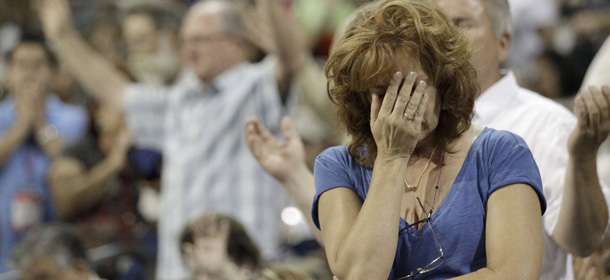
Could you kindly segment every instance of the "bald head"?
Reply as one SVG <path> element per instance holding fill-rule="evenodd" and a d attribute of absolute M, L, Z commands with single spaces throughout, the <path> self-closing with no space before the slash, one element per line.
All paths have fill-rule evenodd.
<path fill-rule="evenodd" d="M 223 31 L 227 34 L 241 38 L 245 37 L 246 29 L 240 9 L 230 1 L 212 0 L 207 0 L 205 1 L 201 1 L 192 6 L 186 14 L 187 19 L 191 16 L 195 17 L 200 16 L 211 16 L 216 17 L 222 27 Z"/>
<path fill-rule="evenodd" d="M 217 76 L 246 60 L 246 48 L 244 44 L 245 26 L 243 22 L 242 14 L 238 7 L 230 1 L 209 0 L 200 2 L 190 8 L 185 17 L 181 28 L 182 50 L 183 59 L 187 64 L 203 82 L 210 82 Z"/>

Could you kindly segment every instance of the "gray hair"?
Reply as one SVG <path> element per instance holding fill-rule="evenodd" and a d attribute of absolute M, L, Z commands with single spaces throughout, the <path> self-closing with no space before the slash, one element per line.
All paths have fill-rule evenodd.
<path fill-rule="evenodd" d="M 31 230 L 24 239 L 19 242 L 13 253 L 12 259 L 13 265 L 17 268 L 25 268 L 31 264 L 36 258 L 44 256 L 51 257 L 63 268 L 68 268 L 72 266 L 75 260 L 80 259 L 87 260 L 86 251 L 81 241 L 75 233 L 73 228 L 68 225 L 59 223 L 52 223 Z"/>
<path fill-rule="evenodd" d="M 223 30 L 226 35 L 237 37 L 239 39 L 246 38 L 247 31 L 243 16 L 243 10 L 242 6 L 238 2 L 240 1 L 214 0 L 200 0 L 190 9 L 197 8 L 194 6 L 205 5 L 209 3 L 214 3 L 211 5 L 217 5 L 218 11 L 217 11 L 222 24 Z"/>
<path fill-rule="evenodd" d="M 504 33 L 512 34 L 512 22 L 510 12 L 510 8 L 508 0 L 481 0 L 486 2 L 487 6 L 487 13 L 490 18 L 494 32 L 497 38 Z"/>
<path fill-rule="evenodd" d="M 239 8 L 234 5 L 236 4 L 229 4 L 232 2 L 227 2 L 226 9 L 222 10 L 221 16 L 225 31 L 229 35 L 236 36 L 239 38 L 246 38 L 246 27 L 244 22 L 243 13 Z"/>

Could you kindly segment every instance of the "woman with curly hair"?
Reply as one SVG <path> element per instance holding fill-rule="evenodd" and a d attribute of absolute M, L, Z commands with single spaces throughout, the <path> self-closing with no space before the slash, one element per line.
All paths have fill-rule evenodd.
<path fill-rule="evenodd" d="M 539 172 L 530 151 L 524 141 L 516 134 L 471 125 L 474 102 L 479 90 L 466 39 L 447 20 L 431 0 L 387 0 L 363 9 L 353 20 L 331 51 L 326 70 L 330 98 L 338 105 L 339 119 L 351 137 L 349 145 L 328 148 L 317 159 L 314 170 L 316 190 L 312 212 L 313 220 L 321 230 L 331 271 L 340 279 L 443 279 L 455 277 L 459 279 L 539 279 L 542 254 L 542 230 L 541 217 L 546 207 Z"/>

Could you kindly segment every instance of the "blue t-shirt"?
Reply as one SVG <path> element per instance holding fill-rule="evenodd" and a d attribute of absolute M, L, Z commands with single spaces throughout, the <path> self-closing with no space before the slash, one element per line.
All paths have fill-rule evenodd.
<path fill-rule="evenodd" d="M 523 139 L 513 133 L 485 128 L 473 143 L 451 189 L 442 203 L 431 217 L 432 224 L 444 253 L 444 261 L 439 267 L 419 277 L 427 279 L 444 279 L 470 273 L 486 266 L 485 231 L 486 203 L 493 192 L 504 186 L 519 183 L 531 185 L 538 195 L 543 213 L 546 209 L 546 203 L 542 190 L 542 185 L 538 169 L 529 149 Z M 316 190 L 312 210 L 312 218 L 319 229 L 318 204 L 320 195 L 325 191 L 344 186 L 354 191 L 363 202 L 366 198 L 370 185 L 372 170 L 361 166 L 348 154 L 344 145 L 327 149 L 317 158 L 314 170 Z M 439 248 L 427 222 L 418 230 L 412 227 L 407 227 L 407 222 L 400 218 L 398 246 L 392 270 L 388 279 L 393 279 L 405 276 L 440 256 Z"/>

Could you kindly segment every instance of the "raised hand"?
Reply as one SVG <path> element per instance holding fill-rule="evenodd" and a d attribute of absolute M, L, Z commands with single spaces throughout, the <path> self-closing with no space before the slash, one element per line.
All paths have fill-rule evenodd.
<path fill-rule="evenodd" d="M 185 255 L 186 264 L 196 277 L 204 275 L 217 277 L 220 279 L 233 279 L 226 274 L 232 274 L 238 270 L 236 266 L 230 259 L 228 255 L 228 242 L 230 231 L 230 222 L 227 220 L 218 220 L 217 216 L 213 215 L 206 215 L 195 222 L 192 227 L 193 239 L 193 244 L 183 244 Z"/>
<path fill-rule="evenodd" d="M 15 100 L 15 104 L 17 111 L 18 122 L 28 126 L 33 129 L 35 125 L 44 125 L 45 121 L 44 119 L 46 110 L 45 106 L 46 82 L 40 79 L 28 79 L 25 77 L 20 81 L 16 82 L 13 86 L 13 93 Z"/>
<path fill-rule="evenodd" d="M 34 5 L 40 19 L 44 32 L 47 37 L 52 39 L 57 38 L 69 31 L 73 29 L 71 19 L 72 15 L 69 3 L 67 0 L 35 0 Z"/>
<path fill-rule="evenodd" d="M 247 30 L 247 39 L 251 42 L 256 46 L 268 54 L 277 52 L 276 44 L 273 38 L 273 32 L 270 27 L 269 18 L 264 15 L 264 11 L 260 8 L 260 4 L 255 6 L 251 6 L 246 8 L 244 12 L 244 19 Z"/>
<path fill-rule="evenodd" d="M 305 153 L 303 143 L 297 132 L 293 127 L 288 117 L 284 117 L 281 122 L 281 130 L 286 141 L 281 141 L 274 136 L 258 119 L 254 118 L 247 120 L 246 125 L 246 142 L 252 154 L 266 171 L 280 182 L 284 183 L 288 180 L 290 175 L 301 165 L 305 165 Z"/>
<path fill-rule="evenodd" d="M 568 148 L 572 154 L 581 155 L 596 156 L 598 148 L 601 144 L 608 136 L 610 132 L 610 87 L 606 85 L 600 89 L 592 86 L 585 90 L 581 91 L 575 99 L 575 112 L 578 122 L 576 127 L 571 134 L 568 141 Z"/>
<path fill-rule="evenodd" d="M 417 80 L 417 74 L 412 72 L 404 79 L 402 73 L 396 72 L 382 100 L 378 93 L 373 93 L 372 98 L 370 122 L 371 130 L 377 146 L 379 156 L 383 155 L 391 157 L 409 157 L 415 148 L 421 131 L 421 125 L 424 113 L 428 100 L 428 96 L 425 92 L 426 84 L 422 81 L 419 82 L 412 96 L 411 92 Z"/>

